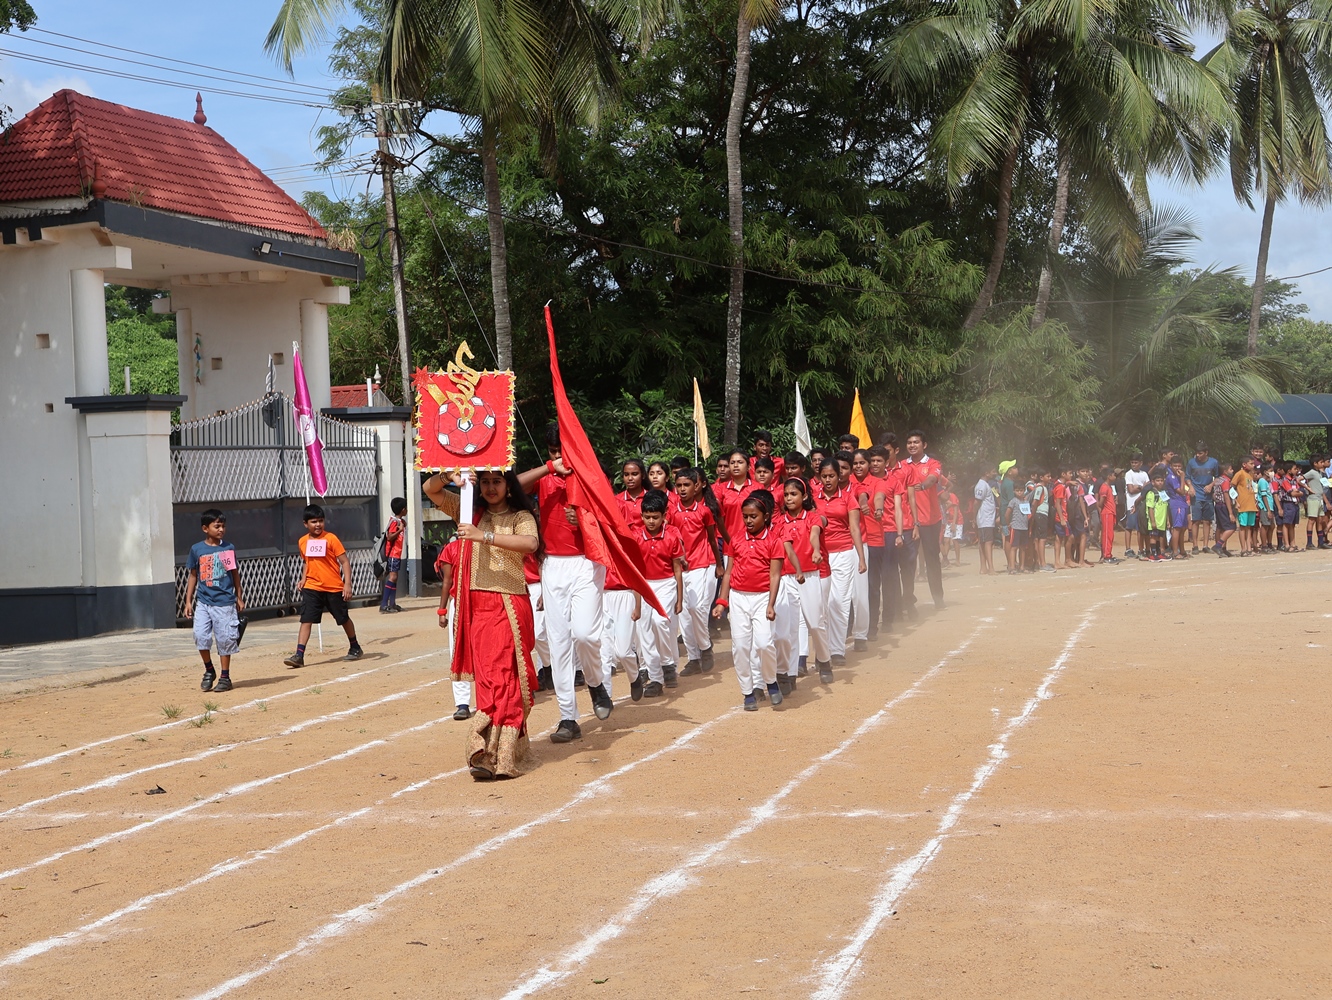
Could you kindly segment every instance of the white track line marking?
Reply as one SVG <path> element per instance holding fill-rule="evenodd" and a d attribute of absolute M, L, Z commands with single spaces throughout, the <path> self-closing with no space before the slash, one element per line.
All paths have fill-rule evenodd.
<path fill-rule="evenodd" d="M 810 1000 L 839 1000 L 855 978 L 864 949 L 885 919 L 891 915 L 898 900 L 938 854 L 949 832 L 957 823 L 964 808 L 988 781 L 1008 754 L 1008 742 L 1029 721 L 1039 704 L 1050 697 L 1051 686 L 1064 670 L 1075 648 L 1085 632 L 1095 619 L 1095 612 L 1104 602 L 1100 602 L 1085 611 L 1080 622 L 1066 640 L 1060 653 L 1044 675 L 1036 691 L 1019 712 L 1010 718 L 997 740 L 989 748 L 989 755 L 975 772 L 971 785 L 953 798 L 939 823 L 934 836 L 914 855 L 895 866 L 874 896 L 869 914 L 846 947 L 824 965 L 819 977 L 820 983 Z"/>
<path fill-rule="evenodd" d="M 385 745 L 401 737 L 427 729 L 442 722 L 452 720 L 452 713 L 398 732 L 389 736 L 370 741 L 337 754 L 287 771 L 239 784 L 207 798 L 118 831 L 100 836 L 77 846 L 61 850 L 38 861 L 0 872 L 0 881 L 43 867 L 71 854 L 94 849 L 188 814 L 229 797 L 246 793 L 298 774 L 332 763 L 343 760 L 373 748 Z"/>
<path fill-rule="evenodd" d="M 729 832 L 677 867 L 651 879 L 637 891 L 627 906 L 550 965 L 540 968 L 505 994 L 504 1000 L 519 1000 L 558 983 L 572 975 L 603 945 L 620 936 L 628 926 L 658 901 L 677 895 L 690 886 L 693 872 L 711 863 L 732 844 L 778 816 L 780 804 L 824 766 L 842 754 L 868 733 L 879 726 L 899 704 L 913 697 L 949 663 L 966 650 L 983 630 L 992 626 L 983 620 L 961 644 L 950 651 L 911 685 L 862 722 L 850 737 L 800 772 L 766 801 L 750 810 L 749 816 Z"/>
<path fill-rule="evenodd" d="M 260 966 L 230 979 L 207 991 L 197 995 L 191 1000 L 215 1000 L 273 971 L 289 959 L 348 932 L 352 927 L 367 924 L 374 920 L 378 909 L 394 899 L 457 869 L 472 861 L 481 859 L 514 841 L 524 838 L 534 831 L 558 820 L 579 805 L 601 794 L 613 780 L 661 757 L 678 750 L 721 722 L 736 715 L 739 710 L 733 708 L 682 735 L 667 745 L 612 772 L 588 782 L 566 802 L 556 808 L 488 840 L 440 867 L 431 869 L 383 892 L 369 901 L 338 914 L 287 950 Z"/>
<path fill-rule="evenodd" d="M 443 678 L 333 713 L 303 721 L 277 733 L 235 743 L 219 745 L 191 756 L 171 760 L 116 774 L 85 785 L 26 802 L 0 812 L 0 820 L 67 797 L 112 787 L 132 778 L 163 769 L 204 760 L 240 747 L 248 747 L 298 733 L 311 727 L 342 718 L 385 704 L 398 701 L 448 680 Z"/>
<path fill-rule="evenodd" d="M 190 719 L 182 718 L 165 724 L 147 727 L 94 741 L 9 768 L 4 773 L 42 766 L 81 752 L 123 739 L 127 739 L 145 732 L 157 732 L 185 724 Z M 389 668 L 408 664 L 442 654 L 438 652 L 430 652 L 392 663 L 347 675 L 316 682 L 321 685 L 330 685 L 352 681 Z M 301 693 L 307 688 L 303 687 L 219 709 L 219 713 L 234 712 L 253 707 L 261 702 L 272 702 Z"/>
<path fill-rule="evenodd" d="M 467 769 L 459 768 L 412 784 L 373 804 L 345 814 L 318 827 L 302 832 L 268 848 L 222 862 L 193 880 L 171 888 L 143 896 L 108 914 L 68 932 L 26 945 L 0 959 L 0 968 L 15 966 L 60 947 L 72 946 L 128 916 L 145 910 L 155 904 L 223 876 L 235 872 L 272 857 L 320 834 L 347 824 L 368 814 L 388 801 L 418 790 L 441 780 L 464 773 Z"/>

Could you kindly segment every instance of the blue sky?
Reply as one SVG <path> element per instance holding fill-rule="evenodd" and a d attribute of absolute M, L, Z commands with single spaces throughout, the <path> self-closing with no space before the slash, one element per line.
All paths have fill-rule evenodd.
<path fill-rule="evenodd" d="M 33 32 L 0 37 L 0 49 L 75 63 L 74 69 L 40 64 L 0 54 L 0 100 L 20 116 L 62 87 L 183 119 L 193 115 L 195 89 L 202 90 L 209 124 L 294 195 L 315 187 L 339 196 L 366 189 L 367 175 L 324 178 L 307 165 L 317 160 L 315 130 L 336 115 L 330 110 L 222 95 L 215 89 L 238 89 L 202 78 L 203 70 L 175 67 L 148 56 L 120 52 L 113 54 L 154 64 L 150 67 L 133 66 L 54 48 L 41 42 L 93 49 L 83 42 Z M 263 52 L 263 40 L 277 8 L 276 0 L 232 0 L 224 5 L 139 0 L 135 5 L 49 2 L 37 2 L 38 28 L 147 53 L 263 76 L 282 86 L 283 75 Z M 1154 200 L 1184 206 L 1195 218 L 1202 238 L 1195 251 L 1197 263 L 1238 267 L 1247 278 L 1253 274 L 1261 215 L 1235 202 L 1226 176 L 1218 175 L 1202 188 L 1184 188 L 1164 181 L 1155 185 Z M 1268 272 L 1282 277 L 1332 266 L 1332 250 L 1321 227 L 1329 223 L 1329 213 L 1295 204 L 1277 208 Z M 1332 270 L 1297 282 L 1313 318 L 1332 321 Z M 326 72 L 323 51 L 297 62 L 295 84 L 326 88 L 336 83 Z M 170 78 L 186 84 L 180 88 L 89 73 L 93 64 L 153 78 Z M 362 140 L 361 150 L 370 149 L 370 140 Z"/>

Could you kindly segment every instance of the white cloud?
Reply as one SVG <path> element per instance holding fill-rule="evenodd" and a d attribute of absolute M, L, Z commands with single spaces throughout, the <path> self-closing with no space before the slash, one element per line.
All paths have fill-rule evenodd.
<path fill-rule="evenodd" d="M 0 104 L 12 108 L 14 118 L 22 117 L 57 91 L 68 88 L 90 96 L 96 96 L 93 86 L 83 77 L 76 75 L 58 75 L 37 79 L 26 76 L 18 68 L 19 64 L 13 60 L 0 58 Z"/>

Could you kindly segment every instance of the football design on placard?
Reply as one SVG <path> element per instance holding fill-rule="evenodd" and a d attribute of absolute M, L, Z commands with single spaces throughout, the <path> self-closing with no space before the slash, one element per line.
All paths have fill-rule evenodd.
<path fill-rule="evenodd" d="M 498 422 L 494 412 L 486 402 L 478 396 L 472 396 L 471 401 L 473 411 L 469 418 L 461 420 L 454 406 L 446 406 L 440 409 L 436 425 L 436 436 L 439 443 L 449 453 L 462 457 L 470 456 L 484 449 L 492 441 Z"/>

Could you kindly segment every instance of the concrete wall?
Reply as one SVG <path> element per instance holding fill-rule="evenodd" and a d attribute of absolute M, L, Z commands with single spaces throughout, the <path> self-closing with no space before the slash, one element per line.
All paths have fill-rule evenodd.
<path fill-rule="evenodd" d="M 100 245 L 88 229 L 62 233 L 61 242 L 0 249 L 0 470 L 0 511 L 0 589 L 82 585 L 93 560 L 89 551 L 86 567 L 82 539 L 90 524 L 90 506 L 84 507 L 80 460 L 89 461 L 84 430 L 85 418 L 64 402 L 66 397 L 76 395 L 76 365 L 71 272 L 92 267 L 108 268 L 129 263 L 126 251 Z M 101 390 L 105 391 L 106 371 L 102 371 Z"/>
<path fill-rule="evenodd" d="M 170 309 L 176 313 L 182 394 L 191 397 L 181 415 L 188 420 L 230 409 L 263 396 L 269 353 L 281 353 L 284 362 L 276 368 L 278 391 L 293 393 L 292 341 L 301 343 L 302 360 L 316 410 L 330 406 L 327 318 L 328 305 L 350 301 L 347 287 L 326 287 L 319 276 L 287 271 L 285 281 L 172 285 Z M 194 355 L 194 335 L 201 341 L 202 363 L 198 383 Z M 221 359 L 221 369 L 213 369 L 213 358 Z"/>

